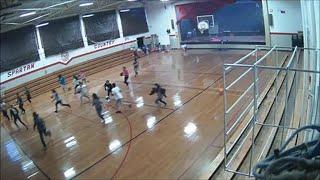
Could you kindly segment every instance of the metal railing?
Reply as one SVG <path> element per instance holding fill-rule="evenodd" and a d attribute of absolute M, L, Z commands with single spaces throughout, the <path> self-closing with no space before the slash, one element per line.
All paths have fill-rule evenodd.
<path fill-rule="evenodd" d="M 311 74 L 315 74 L 320 75 L 320 70 L 305 68 L 309 61 L 299 62 L 300 52 L 311 52 L 319 53 L 319 49 L 313 48 L 283 47 L 273 46 L 275 47 L 261 46 L 256 46 L 254 50 L 232 64 L 224 64 L 223 68 L 224 98 L 224 167 L 226 171 L 241 175 L 252 177 L 253 158 L 253 154 L 255 150 L 255 131 L 257 126 L 281 129 L 281 141 L 280 146 L 284 141 L 285 131 L 297 129 L 297 127 L 292 127 L 291 123 L 288 124 L 289 117 L 289 105 L 291 112 L 295 107 L 291 101 L 295 104 L 298 89 L 306 89 L 306 82 L 302 87 L 301 83 Z M 271 81 L 275 90 L 274 101 L 270 108 L 278 110 L 280 95 L 280 88 L 284 88 L 284 102 L 284 114 L 281 118 L 281 124 L 275 123 L 276 115 L 274 115 L 273 121 L 269 122 L 259 120 L 258 114 L 260 111 L 260 106 L 264 98 L 268 96 L 269 90 L 265 91 L 267 87 L 264 88 L 266 79 Z M 249 160 L 248 171 L 242 171 L 231 167 L 233 162 L 245 143 L 249 138 L 251 134 L 250 149 Z M 317 97 L 307 98 L 307 91 L 302 91 L 303 100 L 300 111 L 302 112 L 300 120 L 309 116 L 305 114 L 313 109 L 310 105 L 318 103 Z M 240 84 L 248 84 L 241 94 L 229 102 L 228 95 L 232 88 Z M 240 68 L 245 69 L 243 73 L 239 75 L 231 82 L 227 83 L 227 77 L 232 71 Z M 244 127 L 232 143 L 228 142 L 230 137 L 242 122 Z M 279 52 L 288 51 L 292 53 L 288 61 L 282 61 L 279 57 Z M 255 61 L 251 64 L 244 64 L 245 61 L 253 56 L 255 54 Z M 269 50 L 259 59 L 258 54 L 263 50 Z M 283 73 L 283 81 L 279 85 L 280 74 Z M 272 77 L 264 77 L 267 73 Z M 263 152 L 259 152 L 260 159 Z M 311 112 L 319 115 L 320 112 Z M 261 94 L 260 90 L 265 92 L 265 94 Z M 309 86 L 313 84 L 310 81 Z M 245 116 L 247 121 L 244 122 Z M 317 81 L 316 78 L 312 81 Z M 299 122 L 298 124 L 304 125 Z M 250 97 L 250 91 L 252 94 Z"/>

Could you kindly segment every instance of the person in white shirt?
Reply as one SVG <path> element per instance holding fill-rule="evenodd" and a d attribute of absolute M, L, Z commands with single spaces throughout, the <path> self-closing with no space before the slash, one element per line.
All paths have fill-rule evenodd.
<path fill-rule="evenodd" d="M 120 108 L 120 107 L 122 103 L 123 96 L 121 92 L 122 92 L 120 88 L 118 86 L 117 87 L 115 83 L 113 83 L 112 93 L 116 101 L 116 106 L 117 110 L 116 113 L 121 113 Z"/>
<path fill-rule="evenodd" d="M 79 81 L 80 93 L 80 100 L 82 104 L 82 100 L 84 96 L 85 97 L 90 101 L 90 98 L 88 92 L 89 92 L 87 87 L 84 83 L 80 82 Z"/>

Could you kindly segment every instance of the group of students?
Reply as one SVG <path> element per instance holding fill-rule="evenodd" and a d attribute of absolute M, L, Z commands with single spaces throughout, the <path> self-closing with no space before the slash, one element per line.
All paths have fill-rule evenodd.
<path fill-rule="evenodd" d="M 5 103 L 5 101 L 1 99 L 0 102 L 0 108 L 3 115 L 6 119 L 10 121 L 12 119 L 17 127 L 19 128 L 17 121 L 18 121 L 28 129 L 28 128 L 25 123 L 21 120 L 20 115 L 21 114 L 25 114 L 24 103 L 23 99 L 22 98 L 18 92 L 16 95 L 16 103 L 11 105 Z M 24 93 L 28 102 L 31 103 L 31 95 L 29 90 L 26 86 L 24 89 Z M 18 108 L 17 110 L 17 105 L 21 112 L 20 114 Z M 8 109 L 10 113 L 10 118 L 8 114 L 8 113 Z"/>
<path fill-rule="evenodd" d="M 106 97 L 105 99 L 107 103 L 111 101 L 111 95 L 115 101 L 116 109 L 116 113 L 121 113 L 121 107 L 123 103 L 123 98 L 122 91 L 119 86 L 116 85 L 116 83 L 112 83 L 108 80 L 104 83 L 104 88 L 106 92 Z M 80 93 L 80 100 L 82 104 L 82 98 L 85 97 L 90 101 L 89 93 L 88 89 L 86 85 L 86 81 L 85 74 L 81 71 L 78 76 L 74 75 L 72 84 L 74 88 L 74 93 L 76 94 Z M 41 118 L 37 112 L 33 112 L 34 131 L 37 126 L 37 128 L 43 148 L 46 150 L 47 146 L 44 140 L 44 136 L 51 136 L 51 132 L 47 130 L 44 120 Z M 18 93 L 17 96 L 16 105 L 10 105 L 10 113 L 11 117 L 14 121 L 15 125 L 19 128 L 17 121 L 18 121 L 28 129 L 28 127 L 21 119 L 19 115 L 19 111 L 16 107 L 17 104 L 21 112 L 21 114 L 25 114 L 24 103 L 22 98 Z M 105 120 L 103 116 L 104 103 L 100 99 L 96 93 L 92 93 L 92 106 L 94 106 L 99 119 L 100 117 L 103 123 Z M 155 86 L 152 90 L 149 95 L 157 94 L 157 97 L 155 102 L 156 104 L 163 103 L 166 107 L 167 103 L 163 99 L 163 97 L 166 97 L 166 90 L 158 84 L 155 84 Z M 58 113 L 58 105 L 66 106 L 71 108 L 71 104 L 64 103 L 61 97 L 55 89 L 53 89 L 51 97 L 55 104 L 55 113 Z M 58 75 L 58 82 L 65 93 L 67 90 L 67 83 L 65 77 Z M 129 72 L 126 67 L 123 67 L 122 71 L 119 75 L 124 77 L 124 82 L 128 87 Z M 1 100 L 1 109 L 3 116 L 10 120 L 7 111 L 9 109 L 7 104 Z M 137 52 L 134 53 L 135 56 L 133 64 L 135 75 L 136 76 L 138 75 L 138 71 L 139 65 Z M 29 89 L 25 86 L 25 92 L 26 100 L 31 104 L 31 95 Z M 131 104 L 128 105 L 131 107 Z"/>
<path fill-rule="evenodd" d="M 18 129 L 20 129 L 20 128 L 17 123 L 18 120 L 26 129 L 27 130 L 29 129 L 26 123 L 24 123 L 21 119 L 20 114 L 25 114 L 26 110 L 24 108 L 24 102 L 21 96 L 17 92 L 16 104 L 11 104 L 13 105 L 6 104 L 4 100 L 0 99 L 0 105 L 1 111 L 4 117 L 9 121 L 13 120 Z M 33 125 L 33 129 L 37 128 L 44 150 L 46 150 L 47 146 L 44 140 L 44 136 L 50 136 L 51 138 L 51 132 L 46 129 L 45 123 L 43 119 L 39 117 L 38 113 L 37 112 L 33 112 L 33 120 L 34 124 Z M 24 89 L 24 93 L 26 97 L 26 99 L 30 104 L 32 103 L 31 98 L 30 90 L 26 87 Z M 18 108 L 15 106 L 18 106 L 21 112 L 19 112 Z M 9 117 L 8 113 L 8 109 L 10 113 L 10 117 Z"/>

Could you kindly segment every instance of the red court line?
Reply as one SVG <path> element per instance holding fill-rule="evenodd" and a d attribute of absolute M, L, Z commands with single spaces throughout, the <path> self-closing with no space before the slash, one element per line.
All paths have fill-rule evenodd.
<path fill-rule="evenodd" d="M 80 57 L 94 53 L 107 49 L 115 47 L 126 44 L 131 43 L 136 41 L 137 40 L 133 40 L 131 41 L 130 41 L 118 44 L 103 48 L 95 50 L 96 51 L 92 51 L 87 53 L 81 54 L 77 56 L 71 57 L 70 60 L 65 63 L 63 62 L 55 62 L 55 63 L 44 66 L 38 69 L 36 69 L 32 71 L 26 73 L 5 81 L 1 82 L 0 83 L 0 84 L 4 84 L 8 82 L 12 81 L 23 76 L 25 76 L 32 73 L 42 70 L 46 68 L 60 64 L 65 65 L 67 65 L 75 59 Z M 95 59 L 97 59 L 104 58 L 102 57 L 98 58 Z"/>
<path fill-rule="evenodd" d="M 124 116 L 128 123 L 129 127 L 129 133 L 130 139 L 126 153 L 119 166 L 111 178 L 112 179 L 114 179 L 117 174 L 123 165 L 125 160 L 126 160 L 127 157 L 130 149 L 131 147 L 132 139 L 131 141 L 132 137 L 132 126 L 128 117 L 123 113 L 120 113 Z"/>

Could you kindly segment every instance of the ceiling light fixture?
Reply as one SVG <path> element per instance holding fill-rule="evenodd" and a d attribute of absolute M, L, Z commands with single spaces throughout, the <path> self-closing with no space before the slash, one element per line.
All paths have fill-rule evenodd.
<path fill-rule="evenodd" d="M 28 13 L 22 14 L 21 13 L 20 17 L 24 17 L 36 14 L 36 11 L 33 11 Z"/>
<path fill-rule="evenodd" d="M 89 6 L 93 5 L 93 2 L 88 2 L 90 3 L 83 3 L 79 5 L 80 7 Z"/>
<path fill-rule="evenodd" d="M 129 9 L 123 9 L 125 10 L 120 10 L 120 12 L 127 12 L 131 10 Z"/>
<path fill-rule="evenodd" d="M 159 1 L 166 2 L 170 0 L 168 0 L 161 0 Z"/>
<path fill-rule="evenodd" d="M 86 18 L 94 16 L 94 14 L 86 14 L 88 15 L 84 15 L 81 17 Z"/>
<path fill-rule="evenodd" d="M 45 26 L 49 24 L 48 21 L 47 23 L 43 23 L 35 26 L 37 27 L 37 28 Z"/>

